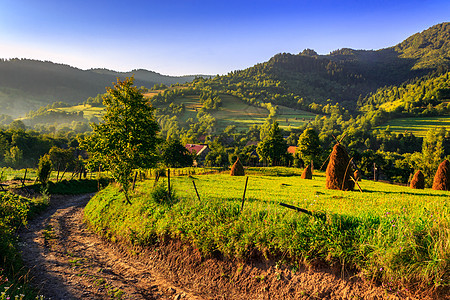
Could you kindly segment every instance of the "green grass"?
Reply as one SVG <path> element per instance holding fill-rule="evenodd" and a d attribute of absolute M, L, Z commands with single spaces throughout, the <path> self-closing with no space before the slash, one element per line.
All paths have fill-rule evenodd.
<path fill-rule="evenodd" d="M 408 118 L 394 119 L 381 126 L 377 127 L 380 129 L 385 129 L 389 125 L 392 132 L 399 133 L 412 132 L 415 136 L 424 137 L 428 130 L 441 127 L 445 127 L 450 126 L 450 116 L 441 116 L 439 117 L 414 117 Z"/>
<path fill-rule="evenodd" d="M 450 217 L 449 213 L 450 193 L 430 190 L 412 190 L 406 187 L 368 181 L 360 182 L 365 193 L 325 190 L 325 173 L 316 173 L 314 180 L 301 180 L 298 176 L 302 170 L 281 168 L 249 169 L 249 179 L 244 210 L 240 213 L 245 177 L 232 177 L 227 174 L 219 174 L 185 177 L 175 177 L 170 181 L 179 202 L 162 204 L 151 197 L 153 182 L 147 181 L 139 184 L 132 199 L 133 205 L 124 205 L 124 198 L 117 187 L 111 186 L 102 191 L 90 201 L 85 210 L 85 217 L 91 228 L 114 241 L 120 240 L 131 244 L 148 245 L 166 237 L 175 238 L 191 243 L 207 256 L 220 254 L 229 257 L 247 259 L 255 253 L 276 259 L 284 258 L 291 263 L 311 263 L 319 260 L 332 265 L 336 264 L 359 270 L 368 278 L 381 282 L 392 287 L 419 285 L 423 288 L 448 286 L 450 282 Z M 279 201 L 306 209 L 314 213 L 314 218 L 280 206 Z M 202 201 L 198 201 L 191 180 L 195 181 Z"/>
<path fill-rule="evenodd" d="M 90 119 L 93 117 L 97 117 L 99 119 L 103 116 L 104 112 L 104 108 L 102 107 L 95 107 L 88 104 L 81 104 L 83 105 L 78 105 L 74 106 L 61 108 L 51 109 L 52 110 L 57 111 L 61 111 L 69 113 L 78 112 L 83 112 L 85 118 Z"/>
<path fill-rule="evenodd" d="M 212 116 L 217 119 L 219 131 L 224 129 L 228 126 L 235 125 L 238 131 L 246 130 L 253 125 L 262 125 L 268 116 L 268 110 L 260 107 L 251 106 L 237 98 L 229 95 L 221 95 L 223 105 L 219 110 L 210 112 Z M 278 113 L 276 118 L 282 128 L 295 127 L 299 127 L 311 120 L 315 119 L 315 114 L 303 111 L 297 110 L 282 106 L 279 106 Z M 184 122 L 190 118 L 195 118 L 197 111 L 201 109 L 201 104 L 197 95 L 191 95 L 189 96 L 181 97 L 174 100 L 174 104 L 178 104 L 184 103 L 186 110 L 183 116 L 180 117 L 180 121 Z"/>

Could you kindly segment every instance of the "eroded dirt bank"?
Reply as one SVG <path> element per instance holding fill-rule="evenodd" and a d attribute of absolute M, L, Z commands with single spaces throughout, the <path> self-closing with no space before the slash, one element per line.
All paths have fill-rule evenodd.
<path fill-rule="evenodd" d="M 22 231 L 20 237 L 20 244 L 25 264 L 31 268 L 31 275 L 35 284 L 46 297 L 55 299 L 424 299 L 425 295 L 414 297 L 404 293 L 388 293 L 386 290 L 361 281 L 358 277 L 347 277 L 339 271 L 299 269 L 295 272 L 284 267 L 278 267 L 274 262 L 257 260 L 250 263 L 242 263 L 219 259 L 203 259 L 198 251 L 192 247 L 176 241 L 169 240 L 149 249 L 124 250 L 121 246 L 106 242 L 89 231 L 83 223 L 83 209 L 92 195 L 53 197 L 49 209 L 39 217 L 31 221 L 27 228 Z"/>

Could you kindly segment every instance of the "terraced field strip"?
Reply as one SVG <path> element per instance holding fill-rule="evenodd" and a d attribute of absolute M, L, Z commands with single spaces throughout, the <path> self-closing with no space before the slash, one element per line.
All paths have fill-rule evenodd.
<path fill-rule="evenodd" d="M 410 132 L 417 136 L 421 137 L 425 137 L 427 130 L 443 127 L 450 128 L 450 116 L 441 116 L 437 117 L 420 117 L 395 119 L 390 121 L 384 125 L 377 128 L 381 129 L 385 129 L 389 124 L 391 132 L 400 133 Z"/>

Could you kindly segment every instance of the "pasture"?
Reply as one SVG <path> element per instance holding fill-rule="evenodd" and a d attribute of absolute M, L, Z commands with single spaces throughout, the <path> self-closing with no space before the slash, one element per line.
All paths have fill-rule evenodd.
<path fill-rule="evenodd" d="M 83 114 L 85 118 L 90 120 L 91 118 L 95 117 L 99 119 L 103 116 L 104 112 L 104 108 L 102 107 L 96 107 L 89 104 L 80 104 L 82 105 L 78 105 L 69 107 L 50 109 L 56 111 L 61 111 L 69 113 L 78 112 L 83 112 Z"/>
<path fill-rule="evenodd" d="M 223 131 L 227 126 L 234 125 L 238 131 L 246 130 L 253 125 L 262 125 L 268 116 L 268 110 L 264 108 L 249 105 L 243 101 L 231 95 L 220 95 L 222 102 L 222 107 L 215 111 L 209 113 L 217 120 L 218 130 Z M 280 127 L 287 129 L 289 126 L 297 128 L 315 119 L 315 114 L 282 106 L 279 106 L 278 112 L 275 118 L 279 123 Z M 173 103 L 179 105 L 183 103 L 185 106 L 185 113 L 179 117 L 180 122 L 184 123 L 190 118 L 195 119 L 197 113 L 202 107 L 198 95 L 188 95 L 174 99 Z"/>
<path fill-rule="evenodd" d="M 229 173 L 172 177 L 171 186 L 175 193 L 172 199 L 163 198 L 165 186 L 153 187 L 154 183 L 150 180 L 139 183 L 132 198 L 133 205 L 124 204 L 124 198 L 117 187 L 111 186 L 100 192 L 88 204 L 85 211 L 85 218 L 92 229 L 112 240 L 144 246 L 153 244 L 162 237 L 167 236 L 191 243 L 206 257 L 220 252 L 223 256 L 247 259 L 255 253 L 293 266 L 321 261 L 329 265 L 339 265 L 358 270 L 362 277 L 380 282 L 390 288 L 401 289 L 413 285 L 426 288 L 450 285 L 450 267 L 447 262 L 450 256 L 450 217 L 449 212 L 450 192 L 428 190 L 412 190 L 407 187 L 363 180 L 360 184 L 364 192 L 354 191 L 348 192 L 325 189 L 325 173 L 316 172 L 312 181 L 298 178 L 302 170 L 290 168 L 251 168 L 246 170 L 249 177 L 243 212 L 241 208 L 245 177 L 230 177 Z M 311 212 L 312 216 L 281 207 L 280 202 L 306 209 Z M 194 180 L 201 200 L 198 200 L 193 185 Z"/>
<path fill-rule="evenodd" d="M 421 137 L 425 137 L 428 130 L 441 127 L 450 127 L 450 116 L 437 116 L 435 117 L 417 117 L 403 118 L 395 119 L 391 120 L 382 126 L 379 126 L 378 129 L 385 129 L 389 124 L 391 132 L 400 133 L 411 132 L 416 136 Z"/>

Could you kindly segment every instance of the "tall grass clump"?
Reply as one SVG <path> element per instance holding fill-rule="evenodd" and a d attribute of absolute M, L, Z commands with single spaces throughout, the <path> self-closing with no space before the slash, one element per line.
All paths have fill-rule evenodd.
<path fill-rule="evenodd" d="M 139 184 L 132 200 L 133 205 L 126 205 L 117 187 L 110 186 L 100 192 L 90 201 L 85 210 L 85 220 L 93 230 L 114 241 L 119 240 L 129 244 L 150 245 L 167 237 L 184 241 L 193 245 L 205 256 L 222 256 L 247 260 L 257 255 L 277 260 L 283 259 L 292 264 L 313 264 L 318 261 L 332 265 L 342 266 L 359 272 L 369 279 L 376 280 L 391 288 L 410 286 L 426 288 L 441 288 L 450 285 L 450 237 L 449 193 L 430 189 L 415 190 L 405 187 L 366 181 L 362 183 L 363 193 L 324 189 L 325 173 L 317 172 L 314 180 L 306 181 L 294 176 L 266 176 L 261 173 L 279 173 L 289 174 L 293 170 L 265 169 L 259 174 L 251 170 L 243 212 L 240 210 L 244 185 L 243 178 L 219 174 L 190 177 L 177 177 L 172 180 L 172 185 L 176 191 L 177 201 L 169 204 L 159 201 L 153 195 L 153 182 L 149 181 Z M 312 211 L 312 216 L 281 207 L 279 201 Z M 197 199 L 191 180 L 195 180 L 201 200 Z"/>

